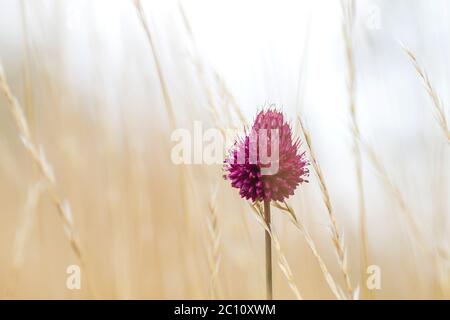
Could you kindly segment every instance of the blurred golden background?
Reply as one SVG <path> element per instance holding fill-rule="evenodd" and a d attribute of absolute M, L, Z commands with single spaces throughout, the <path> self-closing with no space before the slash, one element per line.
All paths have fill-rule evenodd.
<path fill-rule="evenodd" d="M 273 103 L 283 110 L 312 162 L 310 182 L 301 186 L 287 202 L 298 219 L 275 207 L 272 212 L 274 235 L 274 299 L 336 299 L 450 299 L 450 169 L 448 88 L 450 71 L 447 58 L 450 53 L 449 3 L 445 0 L 277 1 L 242 1 L 24 0 L 0 0 L 0 150 L 0 297 L 4 299 L 261 299 L 265 298 L 264 269 L 264 230 L 253 210 L 223 178 L 222 165 L 176 165 L 171 161 L 172 132 L 179 127 L 193 131 L 194 121 L 201 121 L 203 128 L 236 129 L 242 132 L 260 109 Z M 67 288 L 68 266 L 80 265 L 81 289 Z M 371 290 L 367 286 L 369 265 L 380 271 L 381 287 Z"/>

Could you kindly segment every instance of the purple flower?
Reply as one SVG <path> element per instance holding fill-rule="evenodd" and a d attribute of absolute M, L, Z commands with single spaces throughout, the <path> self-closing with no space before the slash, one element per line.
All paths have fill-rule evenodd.
<path fill-rule="evenodd" d="M 259 112 L 252 126 L 251 132 L 241 139 L 236 141 L 228 157 L 224 162 L 225 176 L 231 183 L 232 187 L 239 188 L 240 197 L 254 201 L 272 200 L 282 201 L 292 195 L 297 186 L 304 182 L 309 182 L 305 179 L 309 176 L 308 162 L 305 158 L 305 152 L 299 153 L 300 139 L 292 140 L 292 131 L 288 123 L 284 121 L 283 114 L 277 110 L 268 110 Z M 269 168 L 275 168 L 275 171 L 270 172 Z"/>

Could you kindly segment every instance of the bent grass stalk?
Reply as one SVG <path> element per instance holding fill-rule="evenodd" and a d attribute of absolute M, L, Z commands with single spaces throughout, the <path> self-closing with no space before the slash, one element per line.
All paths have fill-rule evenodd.
<path fill-rule="evenodd" d="M 140 0 L 134 0 L 134 3 L 137 14 L 142 26 L 149 44 L 155 64 L 156 69 L 163 96 L 165 108 L 168 115 L 170 124 L 172 129 L 176 128 L 176 122 L 173 107 L 172 101 L 171 101 L 167 83 L 166 82 L 163 74 L 160 60 L 158 55 L 155 50 L 155 45 L 154 41 L 153 36 L 150 30 L 147 19 Z"/>
<path fill-rule="evenodd" d="M 404 219 L 409 226 L 409 228 L 412 232 L 413 236 L 420 247 L 427 256 L 431 257 L 433 256 L 432 252 L 426 244 L 425 238 L 414 215 L 412 213 L 398 186 L 394 182 L 390 177 L 387 171 L 381 161 L 378 157 L 374 150 L 369 143 L 365 142 L 361 137 L 360 140 L 361 144 L 366 152 L 371 163 L 374 168 L 378 174 L 381 178 L 387 189 L 393 196 L 397 201 L 403 215 Z"/>
<path fill-rule="evenodd" d="M 446 117 L 444 108 L 441 101 L 428 76 L 428 75 L 418 62 L 416 57 L 413 52 L 401 43 L 400 44 L 404 51 L 409 58 L 414 68 L 421 79 L 424 87 L 432 101 L 434 107 L 436 112 L 437 116 L 438 123 L 449 143 L 450 143 L 450 132 Z"/>
<path fill-rule="evenodd" d="M 346 299 L 346 295 L 342 294 L 342 290 L 336 283 L 334 279 L 330 273 L 324 261 L 318 252 L 316 245 L 313 239 L 305 225 L 298 219 L 294 211 L 285 201 L 281 203 L 274 201 L 274 206 L 284 212 L 288 213 L 291 222 L 302 234 L 306 242 L 317 261 L 324 277 L 330 289 L 334 295 L 337 299 L 342 300 Z"/>
<path fill-rule="evenodd" d="M 372 165 L 388 190 L 397 202 L 401 212 L 403 220 L 405 220 L 414 240 L 418 245 L 423 254 L 427 257 L 437 274 L 440 287 L 444 281 L 440 279 L 439 271 L 441 267 L 439 264 L 439 259 L 445 263 L 448 259 L 446 257 L 444 252 L 440 251 L 427 242 L 425 237 L 411 209 L 397 185 L 390 177 L 386 169 L 370 144 L 361 139 L 361 144 L 364 150 L 365 150 Z"/>
<path fill-rule="evenodd" d="M 450 132 L 449 127 L 445 113 L 445 110 L 440 98 L 439 97 L 437 92 L 433 86 L 429 77 L 424 68 L 420 66 L 419 62 L 413 52 L 400 42 L 403 50 L 406 54 L 410 60 L 414 68 L 422 81 L 422 84 L 432 101 L 435 111 L 435 117 L 444 135 L 447 139 L 447 143 L 450 143 Z M 448 257 L 446 257 L 438 250 L 436 250 L 436 254 L 432 254 L 432 260 L 438 271 L 440 268 L 438 261 L 441 258 L 443 262 L 448 261 Z M 445 291 L 442 288 L 442 283 L 446 282 L 444 280 L 439 280 L 439 286 L 441 286 L 441 291 Z M 442 279 L 442 276 L 439 276 L 439 271 L 437 276 Z"/>
<path fill-rule="evenodd" d="M 345 280 L 348 298 L 353 297 L 354 293 L 350 278 L 347 261 L 347 251 L 344 242 L 343 237 L 340 232 L 337 223 L 328 189 L 325 183 L 325 179 L 318 162 L 312 144 L 309 132 L 304 126 L 300 117 L 298 117 L 298 120 L 310 153 L 310 157 L 314 171 L 318 179 L 320 189 L 322 194 L 322 198 L 328 213 L 328 219 L 329 217 L 333 245 L 337 255 L 340 268 Z"/>
<path fill-rule="evenodd" d="M 27 120 L 17 98 L 13 94 L 11 89 L 7 82 L 2 64 L 0 62 L 0 90 L 6 98 L 8 106 L 19 132 L 20 139 L 23 145 L 38 168 L 43 181 L 46 183 L 46 189 L 58 211 L 60 217 L 62 221 L 65 233 L 69 240 L 70 245 L 73 252 L 80 262 L 83 267 L 85 266 L 84 256 L 78 234 L 73 222 L 73 218 L 70 206 L 67 200 L 59 194 L 55 177 L 52 168 L 46 158 L 42 146 L 38 146 L 31 135 Z"/>

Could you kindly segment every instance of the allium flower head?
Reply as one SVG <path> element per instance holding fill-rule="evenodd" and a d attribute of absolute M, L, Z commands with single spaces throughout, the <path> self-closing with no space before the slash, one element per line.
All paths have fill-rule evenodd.
<path fill-rule="evenodd" d="M 235 143 L 228 157 L 224 162 L 225 178 L 230 180 L 232 187 L 238 188 L 241 198 L 264 201 L 269 200 L 282 201 L 292 195 L 297 186 L 304 182 L 309 182 L 305 179 L 309 176 L 308 162 L 305 158 L 305 152 L 299 152 L 300 141 L 292 139 L 292 131 L 289 125 L 284 119 L 281 112 L 269 109 L 258 113 L 249 133 Z M 269 168 L 275 168 L 275 171 L 270 172 Z"/>

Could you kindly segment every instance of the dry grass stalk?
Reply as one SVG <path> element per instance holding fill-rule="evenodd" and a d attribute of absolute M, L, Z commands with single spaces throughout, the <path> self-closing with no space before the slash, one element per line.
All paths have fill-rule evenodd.
<path fill-rule="evenodd" d="M 298 220 L 294 210 L 285 202 L 282 203 L 274 202 L 274 206 L 279 209 L 289 214 L 289 218 L 292 224 L 301 232 L 305 239 L 312 253 L 316 259 L 327 283 L 330 289 L 337 299 L 341 300 L 346 299 L 346 295 L 342 294 L 342 290 L 336 283 L 334 279 L 330 273 L 324 261 L 318 252 L 317 248 L 314 241 L 311 236 L 308 230 L 302 222 Z"/>
<path fill-rule="evenodd" d="M 309 150 L 311 162 L 312 162 L 313 169 L 318 179 L 319 185 L 321 191 L 324 204 L 325 204 L 330 222 L 330 227 L 333 245 L 337 254 L 339 265 L 345 280 L 348 298 L 353 297 L 354 293 L 350 278 L 347 261 L 347 250 L 346 250 L 343 237 L 340 232 L 336 220 L 334 211 L 328 189 L 325 182 L 325 179 L 318 162 L 312 144 L 309 132 L 304 126 L 300 117 L 298 117 L 299 123 Z"/>
<path fill-rule="evenodd" d="M 238 117 L 242 125 L 248 125 L 248 123 L 243 113 L 234 96 L 230 91 L 224 80 L 216 70 L 214 70 L 214 75 L 218 83 L 222 93 L 228 100 L 229 104 L 230 103 Z"/>
<path fill-rule="evenodd" d="M 401 192 L 397 185 L 393 182 L 384 166 L 380 160 L 372 147 L 361 139 L 361 144 L 366 152 L 370 161 L 385 185 L 389 191 L 397 201 L 402 213 L 404 218 L 409 226 L 409 228 L 412 232 L 414 237 L 421 248 L 426 254 L 430 256 L 434 256 L 426 244 L 425 238 L 422 233 L 417 222 Z"/>
<path fill-rule="evenodd" d="M 213 93 L 210 86 L 208 85 L 204 68 L 203 64 L 199 56 L 195 39 L 189 22 L 183 7 L 180 1 L 178 6 L 182 19 L 184 25 L 190 40 L 195 52 L 192 56 L 192 60 L 198 76 L 206 95 L 207 101 L 209 107 L 208 109 L 217 125 L 220 129 L 223 136 L 225 136 L 225 132 L 221 123 L 221 118 L 218 112 L 218 107 L 215 101 Z M 225 111 L 228 116 L 229 110 L 225 108 Z"/>
<path fill-rule="evenodd" d="M 194 65 L 203 87 L 207 97 L 208 109 L 216 125 L 219 129 L 225 140 L 226 136 L 226 132 L 224 128 L 224 123 L 222 123 L 218 110 L 219 109 L 215 101 L 213 93 L 208 84 L 206 79 L 205 72 L 202 65 L 198 59 L 194 59 Z M 226 112 L 229 110 L 225 108 Z"/>
<path fill-rule="evenodd" d="M 222 96 L 226 97 L 226 101 L 230 104 L 242 124 L 246 125 L 247 122 L 243 114 L 241 109 L 237 103 L 234 97 L 228 88 L 225 82 L 216 69 L 211 67 L 216 86 L 220 89 Z M 197 52 L 197 53 L 194 58 L 194 64 L 200 76 L 201 81 L 207 95 L 209 105 L 214 118 L 215 118 L 216 122 L 221 118 L 217 112 L 217 108 L 212 97 L 212 92 L 210 89 L 208 84 L 206 83 L 204 66 Z M 193 32 L 190 23 L 183 6 L 181 2 L 178 2 L 178 6 L 182 20 L 191 42 L 196 51 L 197 51 L 197 46 Z M 224 110 L 227 115 L 229 115 L 229 110 L 224 103 Z"/>
<path fill-rule="evenodd" d="M 218 274 L 220 267 L 221 259 L 220 244 L 221 234 L 219 228 L 216 204 L 216 200 L 218 188 L 216 188 L 209 202 L 209 214 L 207 218 L 208 237 L 210 245 L 208 253 L 208 259 L 210 275 L 210 290 L 209 294 L 211 299 L 216 299 L 218 290 Z"/>
<path fill-rule="evenodd" d="M 447 139 L 447 142 L 450 142 L 450 132 L 446 117 L 444 108 L 442 103 L 427 74 L 423 68 L 419 64 L 416 57 L 412 51 L 402 44 L 401 43 L 402 48 L 409 58 L 415 69 L 422 81 L 423 85 L 431 99 L 436 112 L 437 116 L 438 123 L 444 134 Z"/>
<path fill-rule="evenodd" d="M 175 131 L 176 127 L 176 120 L 172 101 L 171 100 L 167 82 L 162 69 L 162 65 L 156 48 L 154 38 L 150 29 L 149 24 L 140 0 L 133 0 L 135 8 L 148 42 L 150 46 L 158 77 L 164 100 L 164 105 L 169 118 L 170 128 Z M 186 187 L 192 184 L 191 172 L 181 167 L 177 171 L 179 182 L 181 198 L 181 207 L 183 211 L 184 223 L 187 227 L 186 228 L 188 235 L 192 239 L 192 235 L 190 231 L 192 228 L 192 219 L 189 214 L 188 205 L 188 196 Z M 193 278 L 187 274 L 187 278 Z M 184 256 L 186 254 L 183 250 Z M 184 260 L 187 260 L 186 256 Z M 199 275 L 197 272 L 197 278 Z"/>
<path fill-rule="evenodd" d="M 155 49 L 155 45 L 153 37 L 151 32 L 149 26 L 147 19 L 140 0 L 134 0 L 134 4 L 140 21 L 143 28 L 151 49 L 159 81 L 163 95 L 165 108 L 168 115 L 170 124 L 172 129 L 176 128 L 176 122 L 173 107 L 172 101 L 171 101 L 167 83 L 163 74 L 160 60 L 158 55 Z"/>
<path fill-rule="evenodd" d="M 441 286 L 445 278 L 440 275 L 438 271 L 442 269 L 441 263 L 444 264 L 450 261 L 446 253 L 438 248 L 434 248 L 427 242 L 423 233 L 411 209 L 404 198 L 399 188 L 390 177 L 385 168 L 372 147 L 361 139 L 361 144 L 366 152 L 370 161 L 378 174 L 381 177 L 382 181 L 399 205 L 403 217 L 412 233 L 414 239 L 420 249 L 430 262 L 437 274 L 438 286 Z"/>
<path fill-rule="evenodd" d="M 43 148 L 35 143 L 31 135 L 27 120 L 17 98 L 13 94 L 7 82 L 5 74 L 1 62 L 0 65 L 0 90 L 6 98 L 9 109 L 18 128 L 20 138 L 25 148 L 38 168 L 42 178 L 46 184 L 48 192 L 57 209 L 62 220 L 65 233 L 69 240 L 71 248 L 83 266 L 85 261 L 83 257 L 79 238 L 73 222 L 72 214 L 69 203 L 58 193 L 56 181 L 52 168 L 46 158 Z"/>
<path fill-rule="evenodd" d="M 348 82 L 349 111 L 350 115 L 350 127 L 353 138 L 353 152 L 355 160 L 355 165 L 357 182 L 358 198 L 359 226 L 361 245 L 361 277 L 360 281 L 363 282 L 365 277 L 368 264 L 368 249 L 367 228 L 365 204 L 364 188 L 362 168 L 362 157 L 359 143 L 360 137 L 360 131 L 357 119 L 357 112 L 355 100 L 356 88 L 356 75 L 354 55 L 354 32 L 355 2 L 352 0 L 347 1 L 342 0 L 341 4 L 344 16 L 343 29 L 343 35 L 345 47 Z"/>
<path fill-rule="evenodd" d="M 283 252 L 278 238 L 272 226 L 267 225 L 264 218 L 264 211 L 261 204 L 258 202 L 251 205 L 256 217 L 257 221 L 262 225 L 265 230 L 270 236 L 272 240 L 273 245 L 277 253 L 278 260 L 278 264 L 287 281 L 290 288 L 294 294 L 294 296 L 299 300 L 303 299 L 298 288 L 294 281 L 292 272 L 287 260 Z"/>
<path fill-rule="evenodd" d="M 302 114 L 304 109 L 305 100 L 305 95 L 304 93 L 307 81 L 306 82 L 308 69 L 307 66 L 308 56 L 308 52 L 311 30 L 311 18 L 309 18 L 307 24 L 307 29 L 305 38 L 304 43 L 302 47 L 301 61 L 299 67 L 299 74 L 297 82 L 296 95 L 295 94 L 296 101 L 295 105 L 297 106 L 298 114 Z M 293 133 L 294 131 L 297 135 L 299 132 L 298 124 L 295 122 L 293 125 Z"/>
<path fill-rule="evenodd" d="M 33 227 L 36 216 L 36 208 L 38 204 L 40 198 L 42 194 L 46 189 L 46 185 L 44 180 L 37 182 L 29 188 L 25 202 L 22 220 L 18 228 L 17 228 L 13 246 L 13 269 L 19 269 L 22 267 L 24 259 L 24 255 L 26 244 Z"/>
<path fill-rule="evenodd" d="M 165 107 L 168 117 L 171 130 L 176 130 L 176 120 L 174 110 L 167 83 L 163 73 L 162 68 L 161 62 L 159 56 L 156 51 L 155 44 L 145 13 L 140 0 L 133 0 L 135 7 L 140 22 L 144 31 L 151 50 L 162 93 Z M 178 174 L 180 181 L 181 194 L 182 202 L 182 208 L 186 208 L 187 202 L 187 197 L 185 188 L 187 181 L 186 175 L 189 174 L 182 169 L 178 170 Z M 185 220 L 189 223 L 189 218 Z"/>
<path fill-rule="evenodd" d="M 23 60 L 24 58 L 23 75 L 24 80 L 23 82 L 24 100 L 24 104 L 25 112 L 32 131 L 33 128 L 34 118 L 32 100 L 33 102 L 32 88 L 30 70 L 30 59 L 31 61 L 30 52 L 30 44 L 28 30 L 28 22 L 26 6 L 26 0 L 20 0 L 21 20 L 21 26 L 23 31 L 24 55 Z"/>
<path fill-rule="evenodd" d="M 23 265 L 26 246 L 32 230 L 35 220 L 37 211 L 36 208 L 39 202 L 39 200 L 46 188 L 45 181 L 42 180 L 37 182 L 29 188 L 24 206 L 22 217 L 19 225 L 16 231 L 13 246 L 13 256 L 11 270 L 11 274 L 8 278 L 8 284 L 6 287 L 6 296 L 10 296 L 14 292 L 19 272 Z"/>

